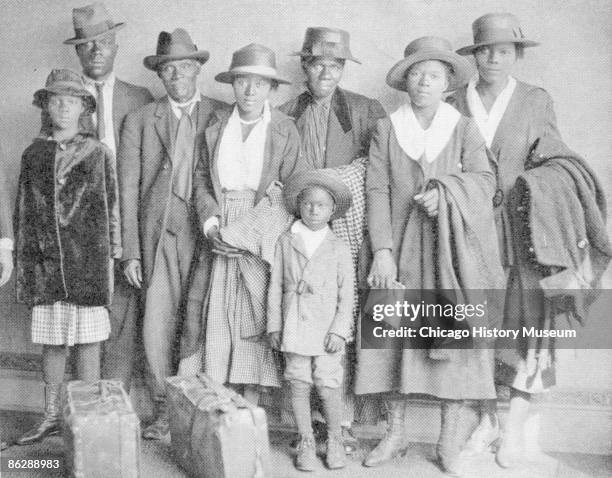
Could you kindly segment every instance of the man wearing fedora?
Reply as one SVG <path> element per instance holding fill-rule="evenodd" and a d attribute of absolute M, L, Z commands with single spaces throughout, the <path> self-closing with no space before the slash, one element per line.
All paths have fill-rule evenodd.
<path fill-rule="evenodd" d="M 293 54 L 301 57 L 301 65 L 306 77 L 306 91 L 283 105 L 279 109 L 295 119 L 297 128 L 301 135 L 302 153 L 306 161 L 314 168 L 330 168 L 347 165 L 357 158 L 367 156 L 370 142 L 377 120 L 386 116 L 384 109 L 378 101 L 338 87 L 342 77 L 346 60 L 361 63 L 351 54 L 349 33 L 341 29 L 320 27 L 309 27 L 306 31 L 302 50 Z M 343 429 L 347 451 L 353 451 L 357 444 L 349 430 L 353 419 L 353 398 L 345 385 L 343 400 L 344 404 Z M 350 372 L 344 375 L 347 383 L 350 379 Z M 353 256 L 354 264 L 358 257 Z"/>
<path fill-rule="evenodd" d="M 161 439 L 168 435 L 168 421 L 165 396 L 164 379 L 173 374 L 173 352 L 184 304 L 192 260 L 203 246 L 202 235 L 192 204 L 192 177 L 204 131 L 213 111 L 226 105 L 201 95 L 196 84 L 202 66 L 209 58 L 209 52 L 198 49 L 187 32 L 179 28 L 170 33 L 164 31 L 159 34 L 156 54 L 144 58 L 145 67 L 157 73 L 168 95 L 126 116 L 118 156 L 122 226 L 124 272 L 129 284 L 143 291 L 144 304 L 143 339 L 147 368 L 147 383 L 155 405 L 155 421 L 143 430 L 143 438 Z"/>
<path fill-rule="evenodd" d="M 116 157 L 123 122 L 127 114 L 152 101 L 153 97 L 146 88 L 133 85 L 116 78 L 113 68 L 118 48 L 115 36 L 117 31 L 124 27 L 126 23 L 114 23 L 102 2 L 73 9 L 73 23 L 75 36 L 65 41 L 65 44 L 74 45 L 82 68 L 85 87 L 95 98 L 98 106 L 95 115 L 88 117 L 94 122 L 88 127 L 96 133 L 98 139 L 107 145 Z M 111 310 L 111 335 L 103 345 L 102 360 L 102 378 L 120 378 L 129 392 L 133 366 L 134 343 L 138 313 L 138 298 L 135 291 L 127 284 L 118 263 L 115 273 L 114 295 Z"/>

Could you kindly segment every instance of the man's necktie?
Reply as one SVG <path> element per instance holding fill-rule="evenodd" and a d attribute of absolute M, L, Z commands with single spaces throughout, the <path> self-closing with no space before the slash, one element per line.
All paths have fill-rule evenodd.
<path fill-rule="evenodd" d="M 96 109 L 97 125 L 97 132 L 98 140 L 102 141 L 105 137 L 104 109 L 104 82 L 96 82 L 95 84 L 97 96 L 97 105 Z"/>
<path fill-rule="evenodd" d="M 190 200 L 192 185 L 193 165 L 194 139 L 194 130 L 192 120 L 189 111 L 190 107 L 189 106 L 180 107 L 182 114 L 178 124 L 173 161 L 173 192 L 186 201 Z"/>

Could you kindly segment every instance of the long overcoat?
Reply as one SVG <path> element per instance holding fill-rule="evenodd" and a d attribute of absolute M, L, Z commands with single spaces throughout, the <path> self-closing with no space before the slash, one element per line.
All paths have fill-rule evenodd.
<path fill-rule="evenodd" d="M 165 219 L 165 214 L 172 186 L 172 163 L 173 141 L 169 115 L 173 114 L 166 96 L 129 114 L 125 120 L 118 155 L 118 171 L 120 191 L 123 241 L 123 260 L 138 259 L 142 261 L 145 284 L 150 281 L 153 271 L 155 257 Z M 198 153 L 197 144 L 201 138 L 214 110 L 222 107 L 225 103 L 202 96 L 198 108 L 195 152 Z"/>
<path fill-rule="evenodd" d="M 557 125 L 551 96 L 544 89 L 517 80 L 517 85 L 495 134 L 490 149 L 496 160 L 497 191 L 494 197 L 495 214 L 498 236 L 500 242 L 499 246 L 503 261 L 505 266 L 513 264 L 512 249 L 513 243 L 507 206 L 509 193 L 514 184 L 516 179 L 525 169 L 525 162 L 531 148 L 537 139 L 546 136 L 551 136 L 561 140 Z M 467 87 L 462 87 L 447 98 L 448 102 L 456 108 L 465 116 L 472 117 L 466 97 Z"/>

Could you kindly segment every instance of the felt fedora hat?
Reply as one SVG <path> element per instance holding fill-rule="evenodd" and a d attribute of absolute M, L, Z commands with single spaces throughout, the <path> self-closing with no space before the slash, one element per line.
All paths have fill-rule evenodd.
<path fill-rule="evenodd" d="M 97 2 L 90 5 L 73 9 L 72 15 L 75 34 L 73 38 L 65 40 L 63 44 L 78 44 L 87 42 L 101 37 L 112 32 L 117 31 L 125 26 L 125 23 L 114 23 L 105 7 L 103 3 Z"/>
<path fill-rule="evenodd" d="M 295 216 L 299 216 L 299 207 L 298 200 L 301 192 L 310 187 L 319 187 L 329 192 L 335 200 L 335 211 L 331 218 L 333 220 L 344 216 L 352 204 L 352 195 L 348 187 L 342 180 L 338 172 L 330 168 L 306 171 L 292 175 L 285 184 L 283 190 L 283 194 L 285 205 L 288 211 Z"/>
<path fill-rule="evenodd" d="M 33 105 L 42 109 L 45 105 L 50 94 L 67 95 L 81 97 L 86 105 L 86 113 L 91 113 L 95 111 L 96 107 L 96 101 L 93 95 L 86 89 L 81 75 L 71 70 L 65 69 L 55 69 L 47 76 L 45 87 L 36 91 L 34 94 Z"/>
<path fill-rule="evenodd" d="M 317 56 L 349 60 L 361 64 L 352 54 L 350 50 L 350 34 L 346 31 L 341 29 L 324 27 L 309 27 L 306 31 L 303 44 L 301 51 L 291 54 L 294 56 L 299 56 L 307 58 Z"/>
<path fill-rule="evenodd" d="M 157 44 L 156 54 L 145 57 L 143 61 L 144 66 L 150 70 L 157 71 L 160 65 L 166 62 L 175 60 L 192 59 L 196 60 L 203 64 L 209 59 L 209 52 L 204 50 L 198 50 L 187 31 L 181 28 L 177 28 L 171 33 L 163 31 L 159 33 Z"/>
<path fill-rule="evenodd" d="M 500 43 L 513 43 L 522 45 L 524 47 L 531 47 L 539 45 L 539 43 L 525 38 L 517 17 L 509 13 L 490 13 L 482 16 L 475 20 L 472 25 L 474 44 L 460 48 L 457 52 L 460 55 L 471 55 L 473 51 L 482 46 Z"/>
<path fill-rule="evenodd" d="M 394 65 L 388 73 L 386 79 L 387 84 L 393 88 L 402 91 L 406 91 L 406 73 L 411 66 L 419 62 L 429 60 L 436 60 L 444 62 L 450 65 L 453 71 L 447 91 L 451 91 L 456 89 L 467 83 L 472 74 L 472 68 L 469 62 L 464 58 L 456 54 L 452 49 L 450 42 L 443 38 L 432 36 L 425 36 L 417 39 L 408 44 L 405 50 L 403 59 Z"/>
<path fill-rule="evenodd" d="M 275 81 L 281 84 L 290 84 L 291 82 L 279 76 L 276 67 L 275 53 L 271 49 L 259 44 L 252 43 L 234 52 L 232 56 L 232 60 L 228 71 L 220 73 L 215 76 L 216 81 L 224 83 L 232 83 L 234 78 L 238 75 L 255 74 Z"/>

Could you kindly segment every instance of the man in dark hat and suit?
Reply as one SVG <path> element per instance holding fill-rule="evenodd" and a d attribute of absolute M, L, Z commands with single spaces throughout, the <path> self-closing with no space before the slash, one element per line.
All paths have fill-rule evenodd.
<path fill-rule="evenodd" d="M 74 45 L 83 70 L 83 78 L 86 89 L 95 97 L 98 106 L 91 125 L 87 125 L 111 150 L 116 156 L 124 119 L 128 113 L 154 100 L 152 95 L 146 88 L 133 85 L 116 78 L 113 70 L 114 60 L 118 50 L 115 36 L 117 31 L 126 25 L 122 23 L 114 23 L 102 2 L 73 9 L 73 21 L 75 36 L 65 41 L 65 44 Z M 137 292 L 127 283 L 118 264 L 115 273 L 114 293 L 110 316 L 111 324 L 111 335 L 103 345 L 102 360 L 102 378 L 120 378 L 129 392 L 134 360 L 134 342 L 139 308 Z"/>
<path fill-rule="evenodd" d="M 332 168 L 349 164 L 357 158 L 367 156 L 370 142 L 377 120 L 384 117 L 386 113 L 378 101 L 343 89 L 338 86 L 347 60 L 360 63 L 350 52 L 350 34 L 342 29 L 319 27 L 309 27 L 306 32 L 301 52 L 293 54 L 301 57 L 301 63 L 306 79 L 307 90 L 294 99 L 282 105 L 279 109 L 295 119 L 297 128 L 301 135 L 302 151 L 306 161 L 314 168 Z M 350 363 L 347 363 L 344 391 L 343 435 L 347 451 L 354 451 L 357 442 L 349 431 L 353 419 L 353 397 L 348 386 L 351 373 Z"/>
<path fill-rule="evenodd" d="M 193 258 L 206 258 L 206 254 L 199 253 L 204 241 L 192 203 L 192 178 L 203 133 L 213 111 L 227 105 L 201 95 L 197 86 L 197 78 L 203 64 L 209 59 L 209 52 L 198 50 L 186 30 L 177 29 L 171 33 L 161 32 L 158 39 L 157 53 L 144 59 L 145 67 L 156 72 L 168 95 L 126 116 L 118 156 L 118 175 L 120 182 L 124 273 L 130 284 L 144 292 L 143 340 L 147 366 L 147 383 L 155 405 L 155 421 L 143 430 L 143 438 L 161 439 L 169 434 L 164 379 L 176 372 L 173 367 L 174 345 L 184 308 L 188 282 Z M 187 372 L 194 373 L 199 369 L 197 364 Z M 179 364 L 179 374 L 184 364 Z"/>

